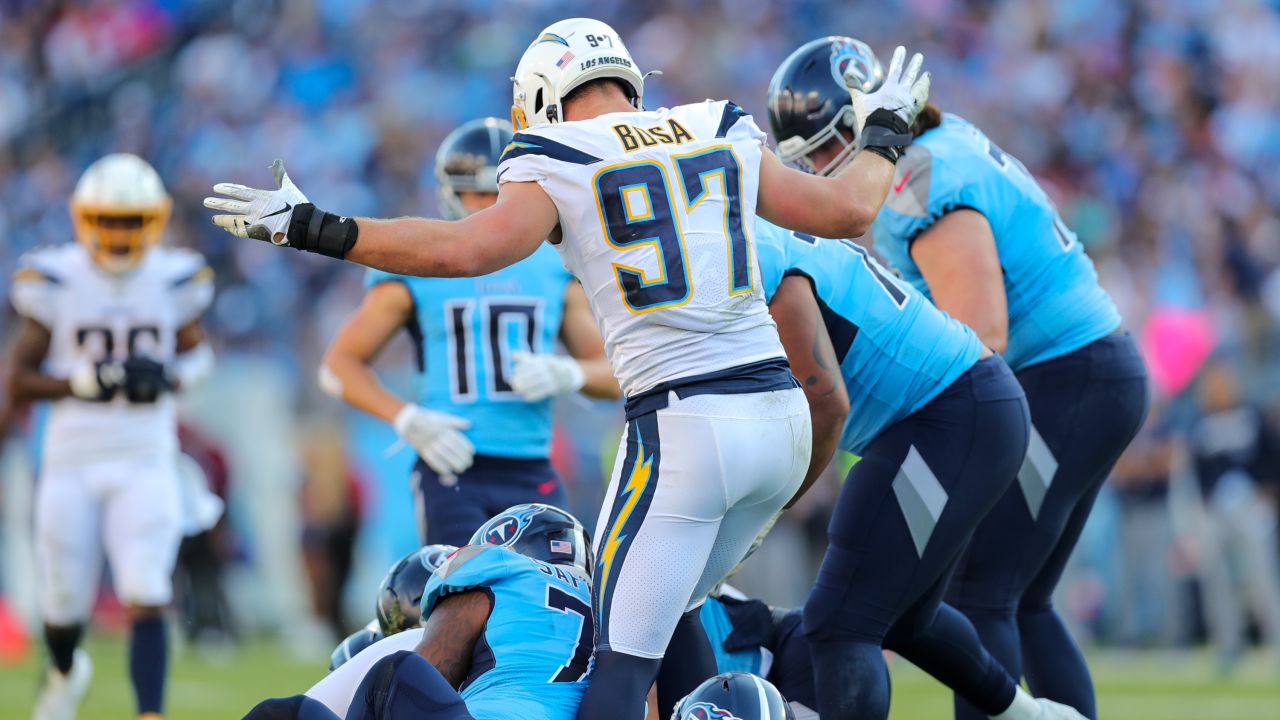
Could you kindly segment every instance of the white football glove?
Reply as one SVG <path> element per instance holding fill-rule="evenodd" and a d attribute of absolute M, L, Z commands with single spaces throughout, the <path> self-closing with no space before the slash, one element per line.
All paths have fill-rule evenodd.
<path fill-rule="evenodd" d="M 102 401 L 111 399 L 115 393 L 125 382 L 125 372 L 122 364 L 118 362 L 85 362 L 75 368 L 68 379 L 72 395 L 79 399 L 89 401 Z"/>
<path fill-rule="evenodd" d="M 393 426 L 399 436 L 408 444 L 413 447 L 421 458 L 432 470 L 441 475 L 456 475 L 465 472 L 473 463 L 475 452 L 473 444 L 461 431 L 470 427 L 470 421 L 460 417 L 427 409 L 414 404 L 406 404 L 394 419 Z"/>
<path fill-rule="evenodd" d="M 536 402 L 552 396 L 575 392 L 585 384 L 585 377 L 582 369 L 577 361 L 569 357 L 551 354 L 536 354 L 520 351 L 513 353 L 514 367 L 511 383 L 512 389 L 523 399 L 530 402 Z"/>
<path fill-rule="evenodd" d="M 906 49 L 899 45 L 894 51 L 883 83 L 875 90 L 869 93 L 861 91 L 858 79 L 846 70 L 845 80 L 850 92 L 859 135 L 875 110 L 884 109 L 896 114 L 909 127 L 927 102 L 931 81 L 931 73 L 920 73 L 924 57 L 919 52 L 913 55 L 909 64 L 903 69 Z"/>
<path fill-rule="evenodd" d="M 299 204 L 309 202 L 305 195 L 296 187 L 287 174 L 282 160 L 277 159 L 270 166 L 279 189 L 263 190 L 232 183 L 218 183 L 213 188 L 213 192 L 232 198 L 206 197 L 203 204 L 207 208 L 225 213 L 212 217 L 214 223 L 233 235 L 267 241 L 277 245 L 285 245 L 289 242 L 287 236 L 294 209 Z"/>

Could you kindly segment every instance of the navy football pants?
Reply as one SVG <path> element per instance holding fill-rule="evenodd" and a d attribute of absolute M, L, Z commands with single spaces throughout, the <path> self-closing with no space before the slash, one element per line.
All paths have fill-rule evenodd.
<path fill-rule="evenodd" d="M 1029 451 L 1015 485 L 1002 497 L 974 535 L 948 590 L 947 601 L 969 617 L 989 651 L 1016 679 L 1025 675 L 1032 694 L 1069 705 L 1092 719 L 1097 717 L 1092 681 L 1083 657 L 1052 605 L 1051 597 L 1105 479 L 1146 418 L 1148 395 L 1145 366 L 1134 341 L 1127 333 L 1108 336 L 1065 356 L 1025 368 L 1016 374 L 1027 395 L 1034 429 Z M 955 717 L 967 720 L 987 716 L 957 696 Z"/>
<path fill-rule="evenodd" d="M 424 544 L 445 544 L 460 546 L 467 544 L 474 531 L 491 518 L 512 506 L 527 503 L 543 503 L 567 510 L 568 499 L 561 481 L 548 459 L 518 459 L 477 455 L 471 468 L 456 477 L 441 477 L 419 459 L 413 470 L 413 485 L 421 539 Z"/>
<path fill-rule="evenodd" d="M 829 529 L 829 545 L 814 588 L 804 608 L 803 627 L 812 649 L 817 685 L 818 712 L 822 717 L 880 719 L 888 716 L 889 680 L 880 647 L 893 649 L 994 714 L 1006 709 L 1014 694 L 1013 681 L 985 651 L 967 620 L 940 602 L 949 576 L 972 532 L 1014 480 L 1026 450 L 1029 433 L 1027 405 L 1021 387 L 1001 358 L 991 357 L 981 361 L 920 410 L 887 429 L 867 446 L 861 461 L 853 467 L 837 501 Z"/>

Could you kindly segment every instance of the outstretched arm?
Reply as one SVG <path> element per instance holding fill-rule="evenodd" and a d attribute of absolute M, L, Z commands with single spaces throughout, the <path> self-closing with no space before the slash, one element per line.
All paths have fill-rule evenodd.
<path fill-rule="evenodd" d="M 783 278 L 769 306 L 793 372 L 802 385 L 810 407 L 813 440 L 810 464 L 802 485 L 786 507 L 793 505 L 812 485 L 826 468 L 834 454 L 850 408 L 848 394 L 836 355 L 816 302 L 810 282 L 804 277 L 792 276 Z"/>
<path fill-rule="evenodd" d="M 226 182 L 213 186 L 218 196 L 204 198 L 205 207 L 221 212 L 213 217 L 214 223 L 238 237 L 249 237 L 358 263 L 399 274 L 434 277 L 480 276 L 496 271 L 530 255 L 558 224 L 558 211 L 549 196 L 534 182 L 509 182 L 502 185 L 495 205 L 455 222 L 420 218 L 377 219 L 341 217 L 315 207 L 289 178 L 280 159 L 271 164 L 278 188 L 269 191 Z"/>
<path fill-rule="evenodd" d="M 471 667 L 473 649 L 483 633 L 492 608 L 490 596 L 478 589 L 445 597 L 433 607 L 427 619 L 422 639 L 415 651 L 431 663 L 456 690 L 466 678 Z"/>

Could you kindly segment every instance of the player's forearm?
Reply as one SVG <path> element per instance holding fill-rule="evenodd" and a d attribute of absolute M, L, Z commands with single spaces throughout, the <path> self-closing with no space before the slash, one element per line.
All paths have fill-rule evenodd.
<path fill-rule="evenodd" d="M 826 237 L 859 237 L 867 232 L 885 200 L 893 180 L 895 165 L 880 155 L 870 152 L 859 152 L 846 168 L 836 176 L 831 184 L 834 189 L 832 201 L 821 206 L 826 209 L 824 221 L 832 224 L 831 232 L 819 232 L 814 234 Z"/>
<path fill-rule="evenodd" d="M 358 239 L 344 259 L 397 274 L 429 277 L 465 277 L 483 275 L 500 268 L 500 264 L 492 263 L 478 243 L 468 243 L 460 230 L 459 223 L 434 219 L 405 217 L 385 220 L 359 217 L 356 221 L 359 228 Z"/>
<path fill-rule="evenodd" d="M 610 364 L 605 357 L 591 360 L 578 360 L 579 364 L 583 372 L 585 380 L 580 392 L 587 396 L 599 399 L 616 399 L 621 397 L 621 390 Z"/>
<path fill-rule="evenodd" d="M 52 377 L 35 370 L 20 367 L 14 369 L 9 379 L 8 387 L 10 396 L 15 403 L 62 399 L 72 395 L 70 382 L 66 379 Z"/>
<path fill-rule="evenodd" d="M 785 507 L 790 508 L 808 491 L 829 465 L 835 453 L 848 412 L 811 404 L 811 415 L 813 442 L 810 463 L 802 484 Z"/>
<path fill-rule="evenodd" d="M 324 360 L 320 372 L 320 385 L 324 391 L 363 411 L 391 424 L 400 410 L 405 406 L 406 402 L 385 388 L 372 368 L 356 359 L 330 353 Z"/>

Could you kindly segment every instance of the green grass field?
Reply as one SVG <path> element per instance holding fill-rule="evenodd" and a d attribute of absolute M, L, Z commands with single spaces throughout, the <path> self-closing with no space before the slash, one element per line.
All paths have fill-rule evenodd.
<path fill-rule="evenodd" d="M 1108 720 L 1277 720 L 1280 716 L 1280 672 L 1261 657 L 1252 657 L 1229 678 L 1218 677 L 1205 654 L 1101 653 L 1092 657 L 1102 714 Z M 188 650 L 176 653 L 169 693 L 169 720 L 206 720 L 238 718 L 260 698 L 302 692 L 323 673 L 322 662 L 302 662 L 274 644 L 252 644 L 214 662 Z M 125 677 L 125 646 L 119 638 L 95 636 L 87 646 L 95 662 L 95 679 L 80 716 L 84 720 L 124 720 L 132 716 L 132 695 Z M 918 720 L 950 717 L 950 696 L 935 681 L 903 661 L 894 663 L 893 719 Z M 35 657 L 20 665 L 0 669 L 0 719 L 15 720 L 28 717 L 39 673 Z"/>

